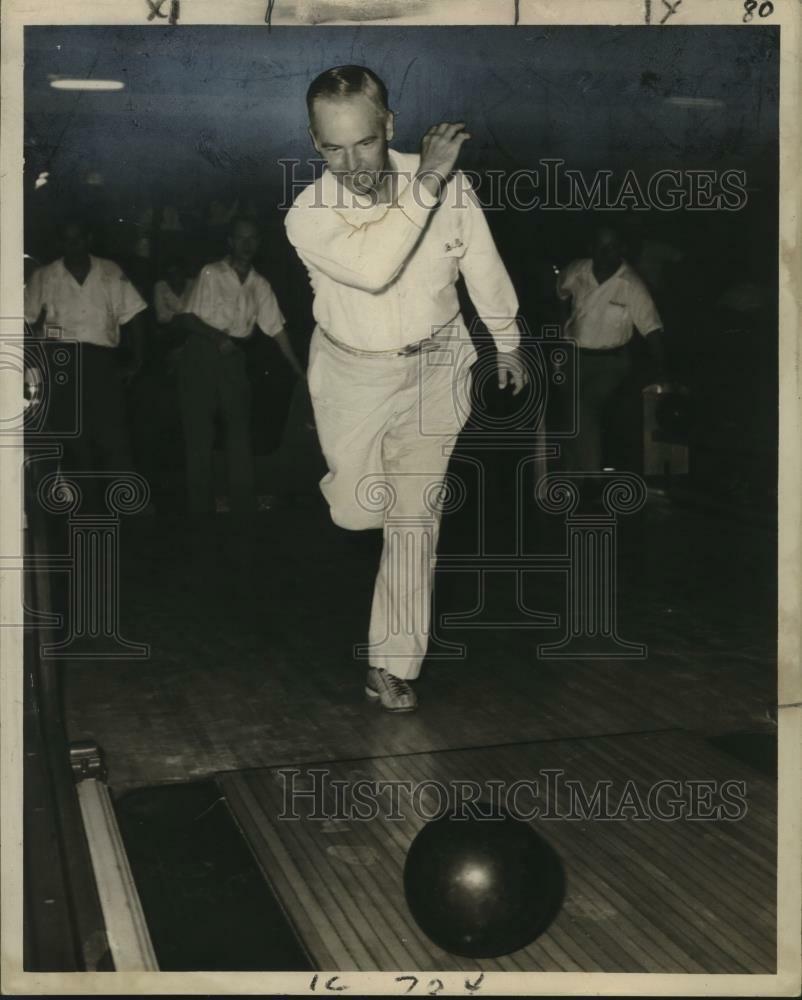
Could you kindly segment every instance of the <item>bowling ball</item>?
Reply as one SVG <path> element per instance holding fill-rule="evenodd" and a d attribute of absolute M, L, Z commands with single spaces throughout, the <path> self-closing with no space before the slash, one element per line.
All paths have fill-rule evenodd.
<path fill-rule="evenodd" d="M 504 813 L 496 813 L 492 819 L 481 817 L 492 812 L 479 804 L 474 817 L 443 816 L 424 825 L 411 844 L 404 867 L 404 888 L 408 907 L 422 931 L 439 947 L 453 954 L 470 957 L 495 957 L 508 954 L 529 944 L 550 925 L 562 905 L 565 882 L 563 866 L 556 852 L 531 826 Z"/>

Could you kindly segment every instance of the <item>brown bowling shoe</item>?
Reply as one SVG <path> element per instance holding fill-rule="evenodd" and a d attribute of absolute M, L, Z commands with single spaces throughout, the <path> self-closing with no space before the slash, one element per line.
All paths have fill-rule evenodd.
<path fill-rule="evenodd" d="M 368 700 L 374 702 L 378 701 L 384 710 L 396 713 L 411 712 L 417 709 L 417 699 L 415 693 L 407 682 L 391 674 L 383 668 L 370 667 L 367 674 L 365 692 Z"/>

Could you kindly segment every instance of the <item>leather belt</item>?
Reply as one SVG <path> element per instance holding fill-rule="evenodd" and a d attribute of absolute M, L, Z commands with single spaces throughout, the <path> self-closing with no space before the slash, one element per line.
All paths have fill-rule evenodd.
<path fill-rule="evenodd" d="M 397 350 L 367 351 L 352 347 L 334 337 L 322 327 L 318 327 L 325 338 L 340 350 L 353 356 L 370 358 L 409 357 L 437 348 L 442 344 L 445 338 L 438 339 L 437 334 L 414 343 Z"/>
<path fill-rule="evenodd" d="M 594 348 L 580 347 L 579 350 L 583 353 L 593 355 L 611 355 L 620 353 L 626 350 L 629 345 L 629 340 L 625 343 L 616 347 L 604 348 Z"/>

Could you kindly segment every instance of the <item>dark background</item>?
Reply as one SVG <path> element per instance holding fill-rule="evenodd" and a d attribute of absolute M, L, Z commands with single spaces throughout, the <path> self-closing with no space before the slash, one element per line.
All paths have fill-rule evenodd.
<path fill-rule="evenodd" d="M 54 222 L 66 212 L 83 212 L 96 226 L 95 252 L 118 260 L 146 295 L 168 259 L 180 252 L 196 266 L 225 252 L 223 217 L 235 207 L 258 218 L 265 234 L 258 265 L 272 282 L 302 352 L 311 331 L 311 297 L 306 276 L 283 234 L 283 159 L 299 159 L 299 177 L 311 177 L 314 154 L 306 129 L 305 90 L 317 72 L 348 61 L 369 64 L 386 80 L 397 117 L 395 147 L 413 151 L 427 127 L 438 120 L 467 120 L 473 134 L 460 165 L 474 171 L 536 169 L 543 158 L 558 158 L 590 179 L 596 170 L 610 169 L 618 182 L 632 169 L 644 186 L 653 172 L 666 169 L 744 170 L 747 177 L 747 203 L 740 211 L 600 212 L 625 223 L 634 263 L 645 239 L 668 244 L 683 254 L 653 291 L 669 334 L 674 372 L 692 389 L 692 461 L 697 482 L 739 501 L 772 504 L 776 470 L 778 29 L 729 27 L 618 28 L 440 27 L 287 28 L 170 26 L 142 28 L 26 28 L 25 101 L 26 252 L 41 262 L 55 257 Z M 498 245 L 518 289 L 523 316 L 533 330 L 556 317 L 550 268 L 587 253 L 588 212 L 537 210 L 489 212 Z M 108 93 L 57 91 L 50 87 L 51 75 L 120 79 L 126 89 Z M 676 104 L 676 98 L 704 99 L 692 106 Z M 41 171 L 48 171 L 48 183 L 34 189 Z"/>

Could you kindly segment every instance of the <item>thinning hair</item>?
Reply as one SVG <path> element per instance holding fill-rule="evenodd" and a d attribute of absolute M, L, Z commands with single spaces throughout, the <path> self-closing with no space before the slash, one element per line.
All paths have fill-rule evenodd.
<path fill-rule="evenodd" d="M 357 65 L 345 65 L 331 68 L 318 75 L 309 86 L 306 97 L 310 120 L 313 115 L 314 102 L 318 99 L 330 99 L 345 98 L 360 94 L 367 96 L 384 112 L 388 111 L 388 93 L 386 85 L 370 68 Z"/>

